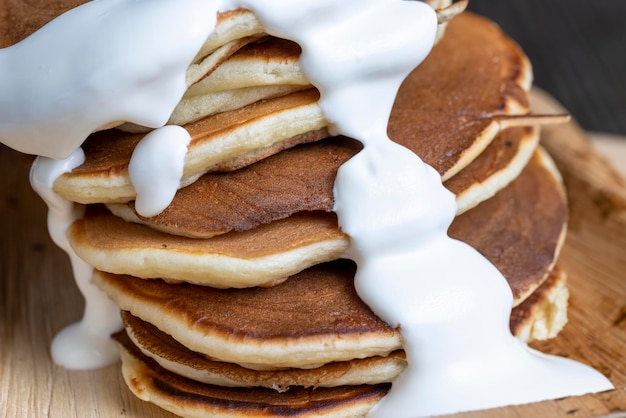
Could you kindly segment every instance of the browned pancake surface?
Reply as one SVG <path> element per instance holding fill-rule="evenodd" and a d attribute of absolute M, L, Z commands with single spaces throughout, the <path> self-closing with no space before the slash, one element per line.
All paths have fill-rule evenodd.
<path fill-rule="evenodd" d="M 85 2 L 85 0 L 2 0 L 0 6 L 0 47 L 7 47 L 23 39 L 59 15 Z"/>
<path fill-rule="evenodd" d="M 400 88 L 389 124 L 389 134 L 391 138 L 413 150 L 426 162 L 442 173 L 447 172 L 456 162 L 482 135 L 492 122 L 493 118 L 508 113 L 507 107 L 514 103 L 527 109 L 528 103 L 522 80 L 528 77 L 529 68 L 526 58 L 517 45 L 506 36 L 495 24 L 470 13 L 464 13 L 450 22 L 445 35 L 422 64 L 415 69 Z"/>
<path fill-rule="evenodd" d="M 522 333 L 524 328 L 536 321 L 545 321 L 547 332 L 551 332 L 555 335 L 561 328 L 565 324 L 559 320 L 566 318 L 566 312 L 560 312 L 558 297 L 555 293 L 555 289 L 560 286 L 565 287 L 566 278 L 566 274 L 559 266 L 555 266 L 546 279 L 534 292 L 512 311 L 510 319 L 510 327 L 513 333 Z M 553 305 L 546 303 L 547 300 L 551 300 Z M 545 306 L 549 306 L 547 310 L 543 309 Z M 538 339 L 547 339 L 545 337 Z"/>
<path fill-rule="evenodd" d="M 144 355 L 128 340 L 121 343 L 124 377 L 131 390 L 141 399 L 149 400 L 166 409 L 179 414 L 193 414 L 193 416 L 229 416 L 254 417 L 258 416 L 315 417 L 326 414 L 343 413 L 347 410 L 349 415 L 363 415 L 385 395 L 389 388 L 389 384 L 352 386 L 343 386 L 332 388 L 311 388 L 307 389 L 295 387 L 286 392 L 263 388 L 229 388 L 203 384 L 179 376 L 169 372 Z"/>
<path fill-rule="evenodd" d="M 476 159 L 456 175 L 444 182 L 444 186 L 453 193 L 459 194 L 476 184 L 483 182 L 491 176 L 506 168 L 509 163 L 514 159 L 518 152 L 520 144 L 523 138 L 530 133 L 531 128 L 513 128 L 502 131 Z"/>
<path fill-rule="evenodd" d="M 390 367 L 393 373 L 385 376 L 386 380 L 375 382 L 380 383 L 388 382 L 407 365 L 403 350 L 398 350 L 385 357 L 373 357 L 348 361 L 328 363 L 316 368 L 306 369 L 254 370 L 245 368 L 236 364 L 211 360 L 205 356 L 191 351 L 171 337 L 151 324 L 142 320 L 126 311 L 122 311 L 122 316 L 126 330 L 118 333 L 113 337 L 118 341 L 129 339 L 139 346 L 144 353 L 167 361 L 174 364 L 179 364 L 191 370 L 198 370 L 230 382 L 219 386 L 231 386 L 250 387 L 261 386 L 283 391 L 292 386 L 313 387 L 337 386 L 336 382 L 340 381 L 348 374 L 355 371 L 364 381 L 359 383 L 369 383 L 380 377 L 378 369 Z"/>
<path fill-rule="evenodd" d="M 473 209 L 457 217 L 449 229 L 450 236 L 466 242 L 478 250 L 498 268 L 509 281 L 516 300 L 522 300 L 542 282 L 556 259 L 563 238 L 567 216 L 567 205 L 562 187 L 555 178 L 546 172 L 541 155 L 536 153 L 520 176 L 505 189 Z"/>
<path fill-rule="evenodd" d="M 334 138 L 292 148 L 239 170 L 225 173 L 211 173 L 202 177 L 191 185 L 179 190 L 171 204 L 160 214 L 151 218 L 140 218 L 145 222 L 175 234 L 201 237 L 233 231 L 241 231 L 287 217 L 297 212 L 318 210 L 331 211 L 333 207 L 333 185 L 338 168 L 361 148 L 359 142 L 344 138 Z M 134 202 L 128 205 L 134 209 Z"/>
<path fill-rule="evenodd" d="M 324 241 L 345 238 L 344 234 L 339 231 L 335 214 L 323 212 L 304 212 L 294 215 L 287 219 L 260 226 L 251 230 L 239 232 L 233 232 L 209 239 L 196 239 L 163 233 L 141 225 L 126 222 L 112 215 L 102 207 L 95 205 L 88 207 L 85 217 L 72 225 L 70 233 L 74 240 L 87 242 L 90 247 L 100 250 L 128 251 L 147 248 L 195 254 L 200 257 L 214 254 L 245 259 L 252 259 L 268 256 Z"/>
<path fill-rule="evenodd" d="M 216 335 L 229 341 L 240 341 L 245 344 L 256 340 L 265 342 L 322 335 L 340 338 L 368 333 L 394 336 L 396 332 L 375 316 L 356 294 L 352 280 L 355 268 L 351 262 L 342 260 L 310 268 L 292 277 L 286 282 L 270 288 L 220 289 L 186 284 L 170 285 L 158 280 L 144 280 L 127 276 L 98 273 L 98 283 L 103 283 L 158 309 L 166 308 L 167 314 L 181 319 L 189 328 Z"/>

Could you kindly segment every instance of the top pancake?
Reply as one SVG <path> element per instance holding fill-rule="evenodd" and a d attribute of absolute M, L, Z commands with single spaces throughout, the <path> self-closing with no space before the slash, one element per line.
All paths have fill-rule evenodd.
<path fill-rule="evenodd" d="M 445 37 L 436 45 L 431 54 L 407 79 L 401 88 L 390 120 L 389 133 L 391 138 L 413 150 L 447 179 L 467 165 L 483 151 L 500 130 L 498 119 L 509 115 L 526 113 L 528 109 L 526 94 L 530 79 L 530 67 L 522 51 L 492 23 L 471 14 L 462 14 L 449 24 Z M 187 154 L 183 185 L 187 185 L 208 171 L 238 168 L 298 143 L 320 139 L 327 135 L 324 130 L 328 123 L 317 105 L 317 96 L 310 91 L 290 94 L 287 105 L 283 96 L 208 117 L 186 126 L 193 138 Z M 65 198 L 84 203 L 134 200 L 134 190 L 128 178 L 127 166 L 134 146 L 141 137 L 107 131 L 89 138 L 98 145 L 85 144 L 87 159 L 84 165 L 60 177 L 55 183 L 55 191 Z"/>

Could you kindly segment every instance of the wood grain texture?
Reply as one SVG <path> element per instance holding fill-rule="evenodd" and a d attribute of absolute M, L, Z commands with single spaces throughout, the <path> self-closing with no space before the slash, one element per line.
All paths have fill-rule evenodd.
<path fill-rule="evenodd" d="M 72 281 L 68 259 L 49 239 L 46 227 L 46 207 L 28 185 L 28 167 L 31 159 L 0 145 L 0 318 L 0 417 L 167 417 L 171 415 L 133 397 L 124 385 L 117 365 L 94 371 L 68 371 L 54 365 L 49 355 L 49 344 L 57 331 L 81 317 L 84 302 Z M 552 154 L 563 173 L 570 196 L 571 210 L 570 232 L 562 256 L 562 265 L 569 271 L 571 298 L 569 323 L 558 338 L 535 346 L 543 351 L 567 356 L 590 364 L 609 376 L 617 389 L 607 393 L 457 415 L 461 417 L 524 417 L 532 416 L 571 417 L 603 416 L 626 410 L 626 249 L 626 184 L 593 149 L 580 129 L 574 124 L 544 128 L 544 145 Z M 552 110 L 556 106 L 548 97 L 534 94 L 537 109 Z"/>

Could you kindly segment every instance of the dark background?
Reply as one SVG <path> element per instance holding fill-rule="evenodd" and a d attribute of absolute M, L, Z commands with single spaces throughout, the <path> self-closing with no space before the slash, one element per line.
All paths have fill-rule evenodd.
<path fill-rule="evenodd" d="M 560 101 L 586 130 L 626 134 L 626 0 L 470 0 L 469 10 L 491 18 L 522 46 L 532 62 L 535 76 L 535 84 L 547 91 Z"/>

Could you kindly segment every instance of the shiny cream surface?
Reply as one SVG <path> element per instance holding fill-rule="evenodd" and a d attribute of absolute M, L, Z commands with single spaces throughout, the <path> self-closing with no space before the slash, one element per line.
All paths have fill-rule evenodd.
<path fill-rule="evenodd" d="M 167 206 L 179 182 L 180 160 L 186 136 L 178 129 L 162 126 L 184 90 L 185 68 L 213 28 L 216 12 L 243 7 L 253 10 L 271 34 L 296 41 L 303 47 L 302 65 L 309 79 L 321 92 L 320 104 L 334 132 L 361 140 L 365 148 L 340 168 L 335 185 L 335 206 L 341 228 L 351 236 L 352 244 L 346 256 L 358 262 L 355 285 L 362 299 L 385 321 L 401 328 L 409 366 L 393 384 L 391 391 L 371 412 L 370 416 L 419 417 L 535 401 L 611 389 L 610 381 L 589 367 L 563 358 L 547 356 L 528 349 L 511 335 L 507 326 L 512 304 L 511 292 L 503 276 L 473 248 L 446 236 L 455 212 L 455 197 L 442 186 L 440 177 L 416 155 L 389 140 L 385 131 L 397 89 L 408 73 L 424 59 L 433 45 L 437 23 L 434 11 L 420 2 L 397 0 L 259 0 L 237 1 L 178 0 L 95 0 L 63 16 L 23 42 L 0 52 L 0 61 L 18 63 L 25 73 L 0 66 L 0 83 L 18 103 L 14 110 L 6 94 L 0 100 L 0 137 L 5 144 L 25 152 L 56 158 L 72 155 L 90 131 L 119 120 L 130 120 L 156 129 L 133 157 L 132 177 L 143 213 L 155 213 Z M 110 326 L 99 323 L 97 318 L 111 320 L 113 309 L 101 295 L 84 288 L 82 274 L 76 276 L 89 306 L 100 311 L 60 334 L 52 347 L 65 347 L 82 340 L 83 327 L 101 338 Z M 67 213 L 51 217 L 51 234 L 63 236 L 77 207 L 57 199 L 50 189 L 55 177 L 74 164 L 46 171 L 36 162 L 33 171 L 39 193 L 49 202 L 51 213 Z M 176 155 L 168 169 L 160 170 L 158 161 L 169 154 Z M 37 78 L 38 92 L 25 87 L 25 78 Z M 77 367 L 69 353 L 61 364 Z M 91 368 L 99 363 L 91 356 Z"/>

